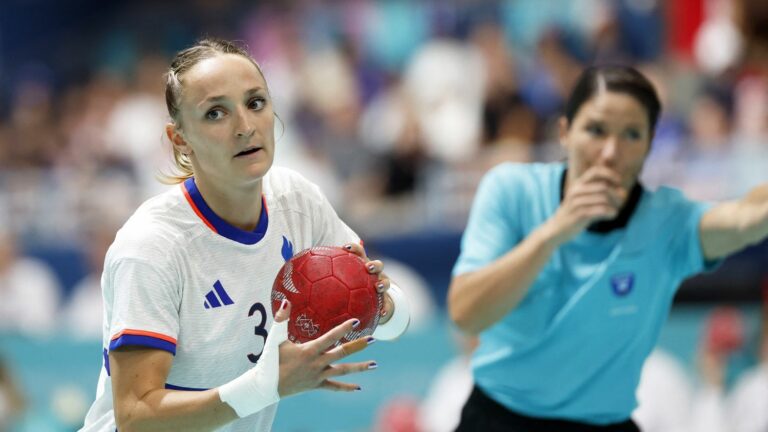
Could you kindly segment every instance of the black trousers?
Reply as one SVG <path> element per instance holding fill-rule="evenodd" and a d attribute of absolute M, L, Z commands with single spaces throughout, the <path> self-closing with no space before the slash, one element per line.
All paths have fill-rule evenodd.
<path fill-rule="evenodd" d="M 564 420 L 545 419 L 525 416 L 511 411 L 490 398 L 475 386 L 469 398 L 462 411 L 460 423 L 455 432 L 589 432 L 593 431 L 606 432 L 640 432 L 639 428 L 631 419 L 618 423 L 600 426 Z"/>

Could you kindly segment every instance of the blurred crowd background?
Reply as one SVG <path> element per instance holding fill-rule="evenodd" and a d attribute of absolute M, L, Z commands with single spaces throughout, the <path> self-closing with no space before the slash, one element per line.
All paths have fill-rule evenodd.
<path fill-rule="evenodd" d="M 569 89 L 584 66 L 597 62 L 629 62 L 645 72 L 658 88 L 665 107 L 642 178 L 650 189 L 662 184 L 679 187 L 691 198 L 718 201 L 739 196 L 768 178 L 768 3 L 764 0 L 470 0 L 437 1 L 311 0 L 295 1 L 5 0 L 0 5 L 0 359 L 0 430 L 75 430 L 92 398 L 100 365 L 101 303 L 99 280 L 104 254 L 119 227 L 143 200 L 170 187 L 159 182 L 158 175 L 171 172 L 171 149 L 163 132 L 166 121 L 163 74 L 173 53 L 206 35 L 241 40 L 263 67 L 278 114 L 276 163 L 298 170 L 322 188 L 342 217 L 386 263 L 391 276 L 412 292 L 419 315 L 404 343 L 416 352 L 402 367 L 376 371 L 382 376 L 399 376 L 404 388 L 363 399 L 362 415 L 318 429 L 293 420 L 290 402 L 278 415 L 278 430 L 442 430 L 392 419 L 416 419 L 438 368 L 472 345 L 445 322 L 445 292 L 475 188 L 484 171 L 502 161 L 532 162 L 562 160 L 555 126 Z M 761 297 L 768 286 L 768 244 L 753 247 L 726 262 L 716 273 L 689 280 L 681 291 L 662 342 L 677 358 L 692 384 L 713 382 L 727 391 L 739 372 L 768 361 L 760 352 Z M 712 331 L 720 331 L 715 359 L 703 355 Z M 418 341 L 443 341 L 439 348 Z"/>

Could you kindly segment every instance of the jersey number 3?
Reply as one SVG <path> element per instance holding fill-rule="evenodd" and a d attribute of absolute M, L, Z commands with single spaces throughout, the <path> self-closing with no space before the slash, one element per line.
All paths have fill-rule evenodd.
<path fill-rule="evenodd" d="M 249 353 L 247 356 L 249 361 L 253 363 L 257 363 L 263 351 L 263 346 L 265 345 L 268 333 L 265 327 L 267 319 L 267 314 L 265 306 L 261 303 L 256 302 L 251 307 L 248 314 L 249 317 L 253 316 L 257 311 L 260 316 L 260 320 L 254 328 L 254 334 L 263 339 L 262 348 L 258 354 Z"/>

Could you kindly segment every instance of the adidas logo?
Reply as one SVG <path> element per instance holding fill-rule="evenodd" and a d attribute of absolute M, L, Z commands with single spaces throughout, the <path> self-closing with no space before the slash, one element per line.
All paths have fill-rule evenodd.
<path fill-rule="evenodd" d="M 234 304 L 234 302 L 229 296 L 225 290 L 223 286 L 218 279 L 214 284 L 213 289 L 206 294 L 204 304 L 205 309 L 216 308 L 228 305 Z"/>

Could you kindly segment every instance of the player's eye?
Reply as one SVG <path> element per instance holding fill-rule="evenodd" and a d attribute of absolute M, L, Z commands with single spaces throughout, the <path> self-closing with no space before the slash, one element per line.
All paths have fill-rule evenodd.
<path fill-rule="evenodd" d="M 642 135 L 639 130 L 635 129 L 629 129 L 624 132 L 624 138 L 632 141 L 636 141 L 642 139 Z"/>
<path fill-rule="evenodd" d="M 212 108 L 206 112 L 205 117 L 208 120 L 218 120 L 224 117 L 225 113 L 224 112 L 221 108 Z"/>
<path fill-rule="evenodd" d="M 598 136 L 599 137 L 605 135 L 605 129 L 602 125 L 594 123 L 589 123 L 586 127 L 587 132 L 594 136 Z"/>
<path fill-rule="evenodd" d="M 250 109 L 255 110 L 257 111 L 263 109 L 266 105 L 266 99 L 262 97 L 253 97 L 248 103 L 249 110 Z"/>

